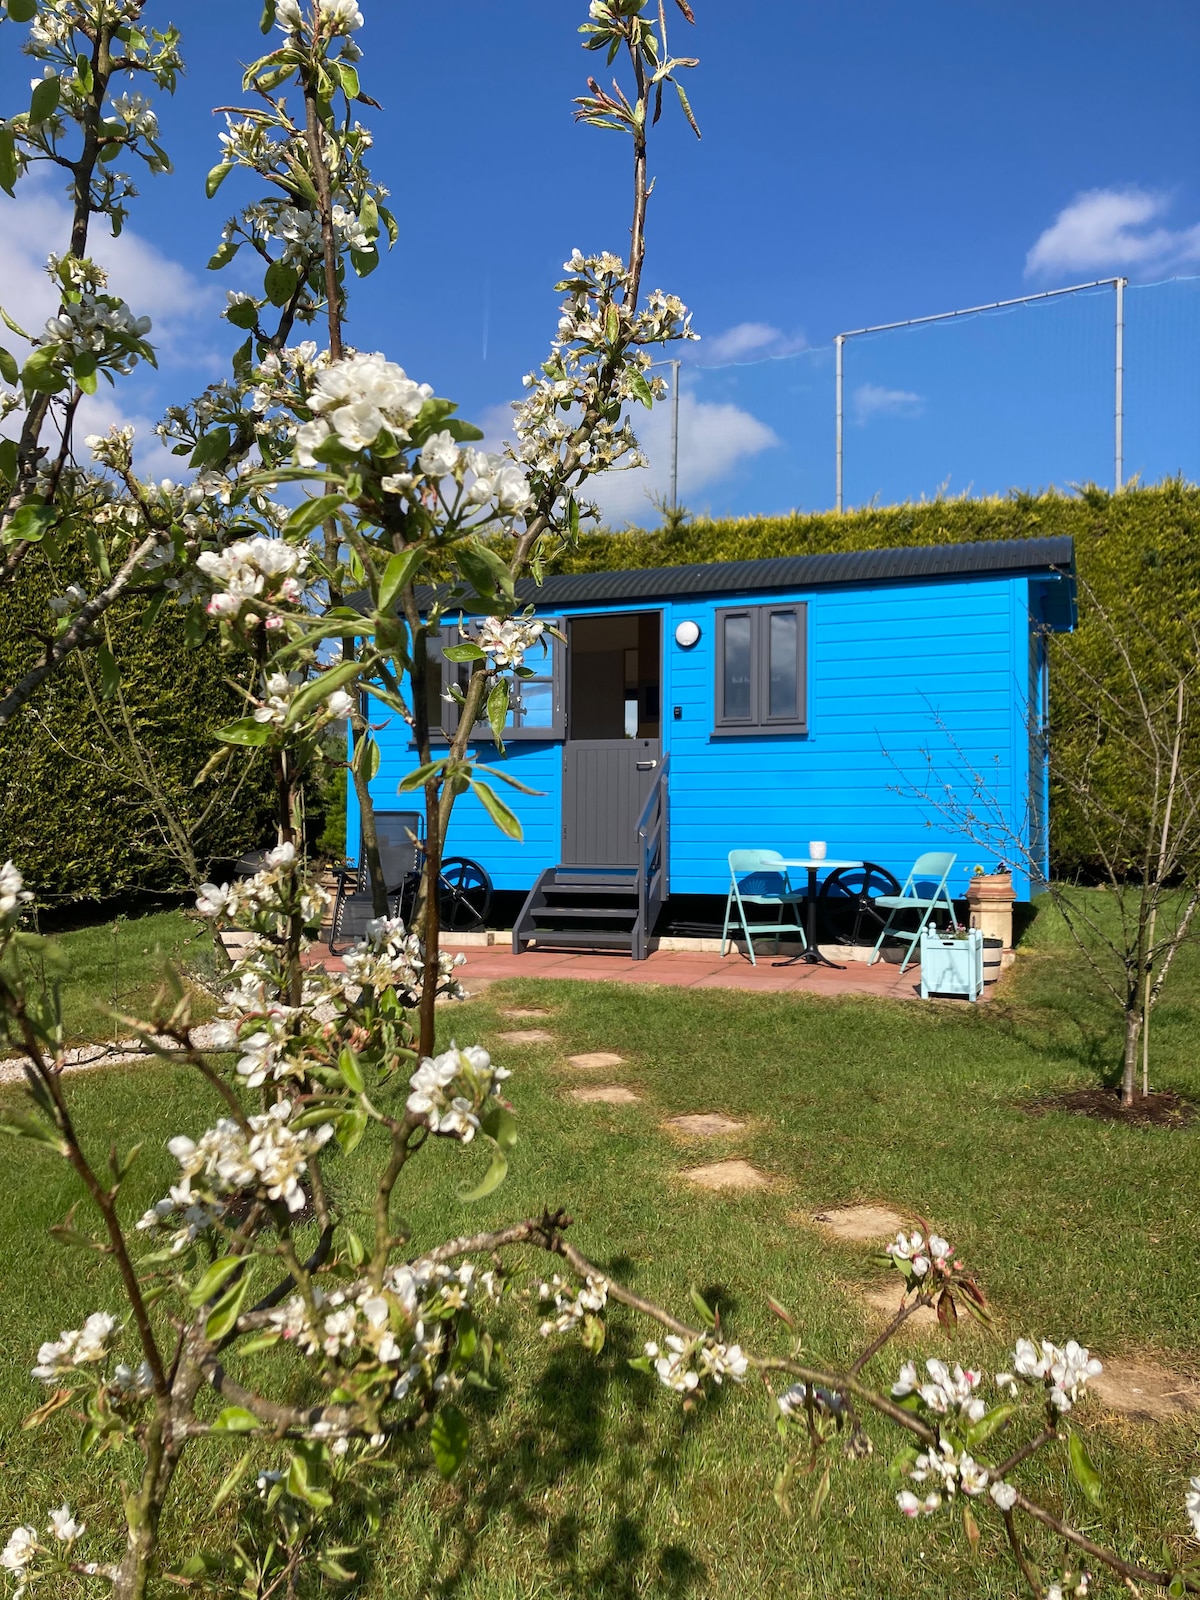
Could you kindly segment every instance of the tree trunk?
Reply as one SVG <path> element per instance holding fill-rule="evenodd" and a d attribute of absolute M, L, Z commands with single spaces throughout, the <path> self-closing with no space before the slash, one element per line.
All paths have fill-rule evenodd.
<path fill-rule="evenodd" d="M 1139 1055 L 1139 1045 L 1143 1024 L 1143 1018 L 1139 995 L 1136 988 L 1127 1001 L 1125 1013 L 1125 1033 L 1121 1098 L 1123 1106 L 1132 1106 L 1135 1098 Z"/>

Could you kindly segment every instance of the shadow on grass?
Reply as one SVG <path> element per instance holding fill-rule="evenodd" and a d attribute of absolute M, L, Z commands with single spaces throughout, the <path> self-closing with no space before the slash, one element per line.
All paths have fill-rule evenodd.
<path fill-rule="evenodd" d="M 490 1551 L 507 1543 L 513 1527 L 544 1537 L 541 1553 L 553 1572 L 553 1592 L 612 1600 L 636 1600 L 648 1594 L 679 1600 L 696 1594 L 708 1575 L 704 1561 L 685 1542 L 655 1540 L 653 1505 L 665 1492 L 673 1497 L 679 1485 L 682 1455 L 689 1441 L 721 1404 L 722 1390 L 685 1415 L 665 1445 L 653 1431 L 652 1409 L 657 1414 L 663 1391 L 655 1380 L 629 1368 L 629 1359 L 642 1351 L 631 1326 L 609 1323 L 604 1351 L 594 1357 L 573 1343 L 554 1351 L 527 1396 L 483 1396 L 484 1407 L 500 1425 L 471 1459 L 471 1469 L 453 1503 L 437 1512 L 436 1551 L 413 1586 L 413 1593 L 450 1597 L 465 1589 Z M 573 1502 L 559 1510 L 556 1500 Z M 446 1552 L 455 1551 L 447 1569 Z"/>

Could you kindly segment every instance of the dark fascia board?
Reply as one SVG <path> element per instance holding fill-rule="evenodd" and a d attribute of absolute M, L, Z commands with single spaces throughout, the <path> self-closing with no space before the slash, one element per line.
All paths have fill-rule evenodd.
<path fill-rule="evenodd" d="M 540 585 L 529 579 L 516 583 L 517 599 L 544 608 L 656 600 L 687 596 L 740 595 L 756 591 L 801 590 L 838 585 L 861 585 L 1003 575 L 1056 576 L 1075 588 L 1074 541 L 1069 535 L 1020 540 L 984 541 L 793 556 L 756 560 L 703 563 L 644 569 L 625 569 L 549 576 Z M 433 597 L 433 590 L 417 591 L 423 609 Z"/>

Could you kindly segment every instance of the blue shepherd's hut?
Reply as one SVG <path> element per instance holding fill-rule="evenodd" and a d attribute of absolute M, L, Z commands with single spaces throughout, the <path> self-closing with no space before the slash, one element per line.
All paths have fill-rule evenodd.
<path fill-rule="evenodd" d="M 473 795 L 457 801 L 445 852 L 481 863 L 497 889 L 529 893 L 517 942 L 536 932 L 536 910 L 556 887 L 562 943 L 642 951 L 666 896 L 725 896 L 731 849 L 770 847 L 789 859 L 806 857 L 811 839 L 826 842 L 828 858 L 874 863 L 903 881 L 919 853 L 936 849 L 957 853 L 949 891 L 961 897 L 973 866 L 1008 859 L 1018 900 L 1026 899 L 1047 870 L 1047 635 L 1075 625 L 1073 541 L 1057 537 L 887 549 L 555 576 L 517 586 L 518 596 L 565 636 L 536 647 L 525 663 L 536 672 L 517 687 L 503 755 L 482 726 L 476 752 L 537 793 L 509 791 L 525 831 L 521 842 L 501 835 Z M 398 809 L 397 783 L 416 763 L 407 727 L 395 717 L 377 732 L 382 757 L 370 791 L 380 810 Z M 358 857 L 359 819 L 351 787 L 347 823 L 348 854 Z M 452 701 L 441 699 L 443 717 L 457 714 Z M 988 860 L 980 829 L 994 842 Z"/>

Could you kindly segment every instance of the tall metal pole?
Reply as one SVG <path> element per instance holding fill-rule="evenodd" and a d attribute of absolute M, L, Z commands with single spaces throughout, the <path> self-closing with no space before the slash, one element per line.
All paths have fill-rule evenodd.
<path fill-rule="evenodd" d="M 1119 493 L 1123 489 L 1124 468 L 1123 433 L 1124 413 L 1123 390 L 1124 368 L 1124 291 L 1128 280 L 1119 276 L 1115 281 L 1115 467 L 1114 475 L 1115 491 Z"/>
<path fill-rule="evenodd" d="M 669 362 L 673 370 L 672 387 L 672 444 L 670 502 L 672 511 L 678 510 L 678 463 L 679 441 L 679 397 L 681 361 L 676 357 Z"/>
<path fill-rule="evenodd" d="M 840 514 L 843 510 L 843 355 L 844 335 L 838 334 L 835 339 L 836 439 L 836 511 Z"/>

